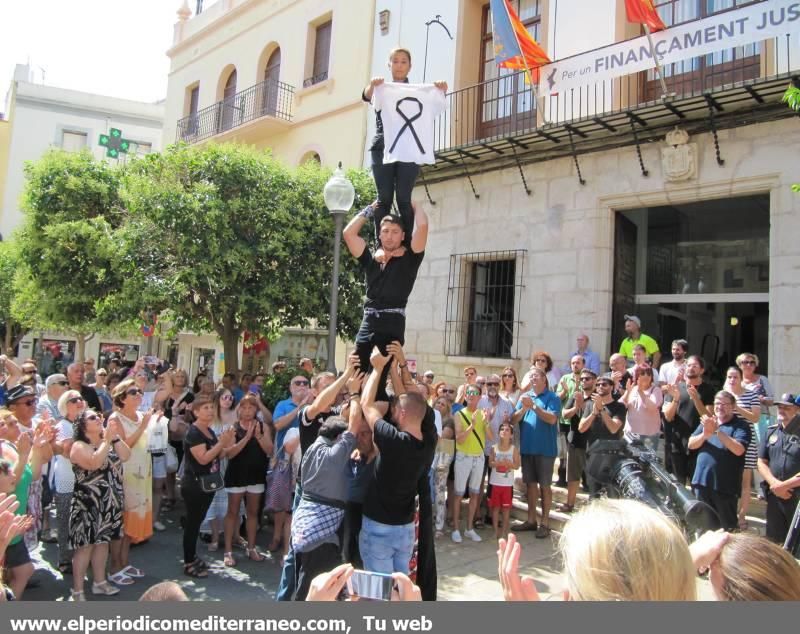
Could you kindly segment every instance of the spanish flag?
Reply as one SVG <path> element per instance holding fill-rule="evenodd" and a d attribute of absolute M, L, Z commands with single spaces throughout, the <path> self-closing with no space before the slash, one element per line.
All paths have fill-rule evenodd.
<path fill-rule="evenodd" d="M 667 28 L 655 8 L 653 0 L 625 0 L 627 19 L 629 22 L 642 24 L 647 26 L 653 32 L 663 30 Z"/>
<path fill-rule="evenodd" d="M 490 0 L 490 7 L 492 18 L 494 54 L 498 67 L 529 71 L 534 77 L 526 76 L 526 81 L 532 80 L 537 83 L 539 79 L 538 68 L 551 62 L 547 55 L 527 30 L 510 4 L 509 0 Z"/>

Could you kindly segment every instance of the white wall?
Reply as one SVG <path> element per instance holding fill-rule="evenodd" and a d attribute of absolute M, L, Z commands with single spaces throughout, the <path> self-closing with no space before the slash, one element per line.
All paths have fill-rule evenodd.
<path fill-rule="evenodd" d="M 99 136 L 114 127 L 123 131 L 123 137 L 134 141 L 151 143 L 153 151 L 161 150 L 161 130 L 163 123 L 163 106 L 154 105 L 32 84 L 19 81 L 17 85 L 11 128 L 7 181 L 0 211 L 0 231 L 6 239 L 22 222 L 20 199 L 24 189 L 24 162 L 38 160 L 50 147 L 60 147 L 63 129 L 87 132 L 87 145 L 99 159 L 105 155 L 105 149 L 97 145 Z"/>

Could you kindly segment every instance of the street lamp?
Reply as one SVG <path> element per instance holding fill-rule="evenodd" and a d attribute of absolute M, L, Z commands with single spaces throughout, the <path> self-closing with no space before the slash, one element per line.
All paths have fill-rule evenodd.
<path fill-rule="evenodd" d="M 344 215 L 352 208 L 355 197 L 354 185 L 347 179 L 343 171 L 341 161 L 339 165 L 325 186 L 323 193 L 325 205 L 334 217 L 335 227 L 333 266 L 329 322 L 328 347 L 328 356 L 327 367 L 328 371 L 335 372 L 335 354 L 337 333 L 338 299 L 340 248 Z"/>

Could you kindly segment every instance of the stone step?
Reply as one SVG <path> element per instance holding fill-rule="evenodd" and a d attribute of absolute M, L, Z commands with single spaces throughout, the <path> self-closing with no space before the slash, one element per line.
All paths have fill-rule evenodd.
<path fill-rule="evenodd" d="M 557 507 L 561 503 L 566 503 L 567 497 L 567 489 L 553 484 L 552 489 L 553 496 L 550 514 L 550 528 L 559 533 L 572 514 L 560 512 Z M 758 499 L 755 495 L 751 495 L 747 516 L 749 530 L 765 535 L 766 501 Z M 527 520 L 528 506 L 525 496 L 525 488 L 520 475 L 515 479 L 514 496 L 512 514 L 512 518 L 522 521 Z M 579 488 L 576 501 L 576 509 L 589 502 L 589 495 Z M 541 519 L 541 507 L 537 504 L 537 517 Z"/>

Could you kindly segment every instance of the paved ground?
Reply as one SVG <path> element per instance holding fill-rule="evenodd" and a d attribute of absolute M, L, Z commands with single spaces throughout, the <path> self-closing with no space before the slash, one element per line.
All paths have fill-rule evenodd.
<path fill-rule="evenodd" d="M 178 512 L 171 512 L 166 519 L 167 530 L 156 534 L 149 543 L 133 548 L 131 556 L 132 564 L 144 570 L 148 575 L 134 585 L 122 589 L 116 599 L 134 601 L 150 585 L 163 580 L 173 580 L 179 582 L 192 600 L 273 600 L 281 570 L 276 560 L 271 558 L 262 563 L 250 562 L 241 549 L 235 553 L 239 563 L 236 568 L 225 568 L 222 563 L 222 552 L 208 553 L 206 544 L 200 543 L 200 552 L 212 565 L 212 572 L 207 579 L 190 579 L 182 574 L 181 532 L 178 523 Z M 496 579 L 497 563 L 491 528 L 480 531 L 485 540 L 479 544 L 467 540 L 456 545 L 446 536 L 437 541 L 437 558 L 439 573 L 439 600 L 502 600 L 502 592 Z M 532 532 L 520 534 L 520 540 L 523 547 L 522 573 L 532 575 L 543 598 L 548 598 L 552 593 L 557 600 L 563 587 L 559 558 L 555 551 L 558 536 L 555 532 L 549 539 L 537 540 Z M 44 566 L 34 575 L 40 586 L 26 590 L 26 600 L 64 600 L 69 597 L 70 576 L 66 580 L 49 564 L 56 560 L 56 545 L 46 544 L 43 549 Z M 268 542 L 269 532 L 260 532 L 257 542 L 263 549 Z M 702 584 L 701 595 L 708 598 L 707 584 Z M 90 596 L 88 600 L 114 600 Z"/>

